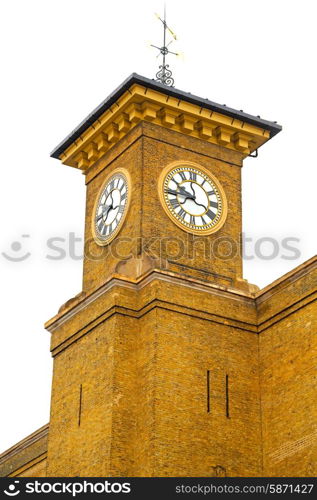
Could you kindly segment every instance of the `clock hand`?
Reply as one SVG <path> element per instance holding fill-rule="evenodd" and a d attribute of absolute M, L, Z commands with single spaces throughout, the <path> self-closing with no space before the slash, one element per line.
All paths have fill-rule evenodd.
<path fill-rule="evenodd" d="M 109 212 L 113 210 L 114 212 L 118 207 L 119 209 L 119 205 L 118 205 L 115 207 L 114 208 L 112 204 L 110 207 L 110 208 L 107 213 L 105 220 L 106 223 L 107 221 L 107 217 L 108 219 Z"/>
<path fill-rule="evenodd" d="M 105 219 L 107 219 L 109 211 L 112 209 L 112 203 L 111 205 L 104 207 L 103 208 L 103 213 L 98 216 L 97 220 L 98 222 L 101 218 L 105 217 L 104 216 L 106 212 L 106 216 Z"/>
<path fill-rule="evenodd" d="M 197 206 L 201 206 L 202 207 L 207 211 L 207 208 L 202 204 L 197 202 L 196 200 L 196 196 L 195 191 L 193 187 L 192 182 L 190 184 L 192 192 L 193 192 L 194 196 L 193 201 L 194 199 L 194 201 Z"/>
<path fill-rule="evenodd" d="M 195 197 L 189 193 L 183 188 L 179 188 L 182 192 L 177 191 L 169 189 L 167 189 L 167 193 L 170 194 L 172 194 L 176 196 L 180 195 L 185 197 L 186 198 L 184 202 L 183 202 L 184 204 L 187 199 L 195 199 Z"/>
<path fill-rule="evenodd" d="M 184 193 L 184 195 L 185 195 L 190 199 L 194 199 L 195 197 L 195 193 L 191 194 L 187 191 L 186 190 L 183 186 L 178 185 L 178 189 L 182 192 L 180 194 Z"/>
<path fill-rule="evenodd" d="M 104 206 L 103 214 L 107 213 L 107 215 L 112 208 L 113 206 L 113 204 L 110 205 L 106 206 L 105 208 Z"/>
<path fill-rule="evenodd" d="M 195 198 L 194 201 L 197 206 L 201 206 L 202 207 L 206 210 L 208 209 L 202 204 L 198 203 L 197 202 Z"/>
<path fill-rule="evenodd" d="M 113 210 L 113 202 L 114 204 L 113 197 L 113 191 L 110 192 L 111 201 L 111 205 L 107 206 L 109 207 L 106 206 L 104 211 L 102 215 L 104 215 L 106 211 L 106 214 L 105 220 L 106 222 L 109 213 L 112 208 Z"/>

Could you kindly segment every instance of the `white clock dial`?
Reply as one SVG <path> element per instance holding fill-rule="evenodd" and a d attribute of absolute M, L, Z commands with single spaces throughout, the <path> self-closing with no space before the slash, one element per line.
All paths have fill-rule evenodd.
<path fill-rule="evenodd" d="M 218 181 L 206 170 L 189 164 L 185 164 L 170 169 L 164 173 L 161 189 L 161 199 L 166 212 L 169 216 L 177 225 L 190 232 L 201 234 L 209 234 L 219 229 L 223 225 L 226 215 L 226 202 L 224 193 Z"/>
<path fill-rule="evenodd" d="M 127 177 L 122 173 L 116 173 L 107 181 L 99 197 L 95 211 L 94 224 L 94 231 L 97 241 L 103 244 L 108 243 L 117 233 L 122 224 L 127 208 L 128 199 L 129 193 Z"/>

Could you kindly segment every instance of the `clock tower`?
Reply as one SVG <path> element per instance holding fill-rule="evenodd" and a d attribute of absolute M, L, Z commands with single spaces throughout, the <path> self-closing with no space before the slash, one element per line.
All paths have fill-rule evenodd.
<path fill-rule="evenodd" d="M 86 181 L 85 254 L 83 268 L 83 289 L 77 296 L 66 303 L 46 325 L 52 336 L 51 348 L 54 359 L 54 368 L 48 448 L 48 476 L 256 476 L 262 473 L 261 416 L 259 386 L 256 288 L 243 280 L 241 248 L 241 170 L 244 158 L 251 154 L 282 129 L 279 125 L 215 103 L 137 75 L 133 73 L 53 151 L 52 155 L 64 164 L 82 171 Z"/>
<path fill-rule="evenodd" d="M 50 423 L 0 455 L 0 476 L 53 477 L 150 477 L 157 476 L 304 477 L 315 476 L 317 471 L 316 402 L 317 257 L 312 258 L 261 290 L 243 280 L 241 248 L 241 168 L 245 160 L 282 129 L 279 125 L 201 98 L 133 73 L 53 151 L 52 155 L 64 164 L 82 171 L 86 181 L 85 245 L 82 290 L 59 309 L 58 314 L 45 324 L 51 335 L 51 351 L 54 359 Z"/>

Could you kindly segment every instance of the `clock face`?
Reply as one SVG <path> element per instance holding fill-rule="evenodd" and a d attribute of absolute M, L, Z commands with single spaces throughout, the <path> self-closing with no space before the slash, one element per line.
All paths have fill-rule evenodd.
<path fill-rule="evenodd" d="M 227 205 L 224 192 L 218 181 L 206 169 L 192 164 L 180 164 L 164 171 L 161 178 L 160 195 L 163 206 L 167 214 L 178 226 L 187 231 L 197 234 L 210 234 L 218 230 L 224 224 L 227 212 Z"/>
<path fill-rule="evenodd" d="M 115 237 L 121 227 L 127 211 L 129 191 L 129 186 L 127 178 L 123 173 L 119 172 L 112 175 L 106 182 L 102 189 L 95 208 L 95 211 L 93 227 L 94 236 L 99 244 L 107 244 Z"/>

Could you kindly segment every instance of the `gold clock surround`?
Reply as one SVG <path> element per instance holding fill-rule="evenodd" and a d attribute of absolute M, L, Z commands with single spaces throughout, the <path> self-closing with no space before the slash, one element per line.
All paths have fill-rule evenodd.
<path fill-rule="evenodd" d="M 119 168 L 114 170 L 107 175 L 100 188 L 96 197 L 93 209 L 92 216 L 91 226 L 94 239 L 97 244 L 101 246 L 105 246 L 109 244 L 119 233 L 123 226 L 127 215 L 128 214 L 131 197 L 131 178 L 129 172 L 125 169 Z M 124 177 L 127 185 L 127 198 L 125 206 L 124 211 L 118 225 L 111 235 L 106 239 L 104 240 L 100 238 L 96 231 L 95 222 L 96 211 L 105 188 L 107 184 L 113 176 L 117 175 L 120 174 Z"/>
<path fill-rule="evenodd" d="M 203 236 L 209 235 L 218 231 L 225 223 L 227 215 L 227 199 L 223 188 L 218 180 L 209 170 L 202 166 L 193 162 L 187 161 L 176 161 L 166 166 L 162 171 L 159 178 L 158 187 L 159 197 L 163 208 L 168 217 L 181 229 L 187 232 Z M 173 212 L 169 205 L 167 196 L 164 191 L 164 187 L 170 173 L 176 170 L 174 169 L 180 169 L 180 171 L 192 171 L 200 173 L 201 177 L 206 178 L 215 189 L 215 191 L 220 209 L 219 212 L 215 218 L 215 222 L 207 229 L 191 227 L 193 226 L 189 223 L 184 223 L 179 216 L 178 218 L 176 212 Z"/>

